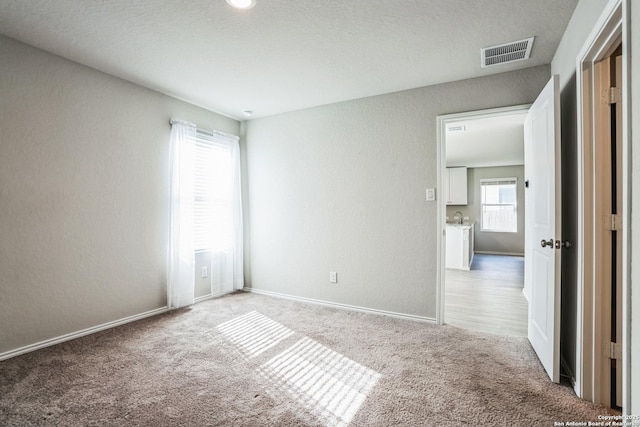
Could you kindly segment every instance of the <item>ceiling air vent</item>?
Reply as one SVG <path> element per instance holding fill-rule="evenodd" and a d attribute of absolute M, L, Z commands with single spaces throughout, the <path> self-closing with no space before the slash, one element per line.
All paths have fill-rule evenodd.
<path fill-rule="evenodd" d="M 534 37 L 530 38 L 481 49 L 481 65 L 483 68 L 491 66 L 513 62 L 528 59 L 530 56 L 532 45 L 533 45 Z"/>

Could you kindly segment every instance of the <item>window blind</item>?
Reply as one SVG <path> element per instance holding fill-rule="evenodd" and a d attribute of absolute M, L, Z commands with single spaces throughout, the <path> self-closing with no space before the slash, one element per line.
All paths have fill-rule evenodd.
<path fill-rule="evenodd" d="M 198 131 L 196 136 L 194 174 L 194 250 L 199 251 L 228 252 L 231 242 L 233 226 L 231 205 L 232 201 L 232 183 L 231 152 L 229 146 L 216 141 L 217 135 Z"/>

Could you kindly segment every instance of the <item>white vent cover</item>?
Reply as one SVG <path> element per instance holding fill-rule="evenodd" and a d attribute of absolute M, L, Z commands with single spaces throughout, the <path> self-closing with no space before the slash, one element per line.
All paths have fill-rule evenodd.
<path fill-rule="evenodd" d="M 481 65 L 483 68 L 491 66 L 529 59 L 534 39 L 534 37 L 530 38 L 481 49 Z"/>

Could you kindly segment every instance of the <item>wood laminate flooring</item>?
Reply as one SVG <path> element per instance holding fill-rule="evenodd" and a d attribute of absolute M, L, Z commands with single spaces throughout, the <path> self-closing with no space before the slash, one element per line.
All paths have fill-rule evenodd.
<path fill-rule="evenodd" d="M 528 305 L 523 293 L 524 279 L 524 257 L 476 254 L 470 271 L 446 269 L 445 274 L 445 323 L 466 329 L 475 330 L 503 335 L 518 336 L 527 336 Z"/>

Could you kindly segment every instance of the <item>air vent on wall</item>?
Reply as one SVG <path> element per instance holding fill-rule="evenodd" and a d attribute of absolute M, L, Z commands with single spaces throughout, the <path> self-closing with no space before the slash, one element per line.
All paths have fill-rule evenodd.
<path fill-rule="evenodd" d="M 513 62 L 528 59 L 530 55 L 534 37 L 530 38 L 508 43 L 481 49 L 481 65 L 483 68 L 491 66 Z"/>

